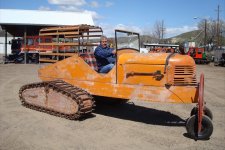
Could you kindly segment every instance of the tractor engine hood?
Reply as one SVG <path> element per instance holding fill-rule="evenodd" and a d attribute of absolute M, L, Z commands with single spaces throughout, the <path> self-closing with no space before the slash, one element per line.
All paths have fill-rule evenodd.
<path fill-rule="evenodd" d="M 166 65 L 170 64 L 177 65 L 195 65 L 195 63 L 193 59 L 190 56 L 186 55 L 182 55 L 175 53 L 123 53 L 125 54 L 121 54 L 118 59 L 118 64 L 137 64 L 154 65 Z"/>

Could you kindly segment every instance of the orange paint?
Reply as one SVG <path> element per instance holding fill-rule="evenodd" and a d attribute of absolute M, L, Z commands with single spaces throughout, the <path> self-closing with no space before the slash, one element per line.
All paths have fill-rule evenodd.
<path fill-rule="evenodd" d="M 71 57 L 53 64 L 44 67 L 39 70 L 39 76 L 43 81 L 60 79 L 73 85 L 84 89 L 93 95 L 120 98 L 127 100 L 134 98 L 140 100 L 160 102 L 185 103 L 196 103 L 198 99 L 198 91 L 196 79 L 195 63 L 191 57 L 183 55 L 177 54 L 171 57 L 166 66 L 166 58 L 171 54 L 165 53 L 147 53 L 149 54 L 138 53 L 128 49 L 120 50 L 117 56 L 117 63 L 111 71 L 107 74 L 101 74 L 92 69 L 83 59 L 76 54 Z"/>

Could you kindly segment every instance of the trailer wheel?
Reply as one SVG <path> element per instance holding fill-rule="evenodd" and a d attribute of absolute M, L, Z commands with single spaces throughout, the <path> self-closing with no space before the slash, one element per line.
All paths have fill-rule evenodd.
<path fill-rule="evenodd" d="M 200 131 L 198 133 L 198 115 L 194 115 L 192 116 L 187 120 L 186 124 L 186 128 L 187 132 L 191 139 L 192 138 L 196 140 L 205 140 L 209 139 L 212 134 L 213 130 L 213 126 L 212 122 L 210 118 L 204 115 L 203 114 L 202 119 L 201 126 L 202 126 Z"/>
<path fill-rule="evenodd" d="M 208 107 L 204 106 L 203 111 L 204 115 L 208 116 L 211 120 L 213 120 L 213 116 L 212 112 Z M 198 108 L 196 105 L 191 111 L 190 116 L 197 115 L 198 113 Z"/>

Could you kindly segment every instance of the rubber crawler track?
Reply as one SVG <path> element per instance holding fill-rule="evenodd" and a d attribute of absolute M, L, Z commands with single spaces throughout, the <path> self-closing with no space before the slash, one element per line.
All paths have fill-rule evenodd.
<path fill-rule="evenodd" d="M 84 117 L 89 114 L 92 113 L 93 109 L 94 105 L 95 106 L 93 98 L 89 93 L 79 88 L 65 82 L 61 80 L 54 80 L 56 81 L 51 81 L 35 83 L 25 85 L 20 88 L 19 93 L 19 97 L 23 105 L 28 108 L 43 112 L 56 116 L 72 120 L 80 119 L 80 118 Z M 78 104 L 78 111 L 74 114 L 63 114 L 63 113 L 52 110 L 42 107 L 30 104 L 26 102 L 22 95 L 23 92 L 28 89 L 33 88 L 41 88 L 43 87 L 46 89 L 44 90 L 52 89 L 55 91 L 70 97 Z M 84 102 L 86 101 L 90 101 L 88 103 Z M 91 106 L 90 104 L 91 102 Z"/>

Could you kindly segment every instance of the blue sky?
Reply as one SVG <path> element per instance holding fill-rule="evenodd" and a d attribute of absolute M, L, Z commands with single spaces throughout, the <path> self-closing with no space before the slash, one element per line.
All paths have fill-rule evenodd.
<path fill-rule="evenodd" d="M 0 9 L 21 9 L 34 10 L 67 11 L 90 13 L 92 14 L 95 24 L 101 26 L 107 36 L 112 36 L 115 28 L 125 29 L 135 31 L 141 34 L 148 34 L 152 32 L 155 22 L 163 20 L 166 30 L 165 36 L 170 37 L 185 32 L 197 29 L 197 24 L 201 19 L 192 19 L 195 17 L 217 19 L 217 14 L 216 10 L 218 5 L 220 5 L 220 18 L 225 20 L 225 0 L 0 0 Z"/>

